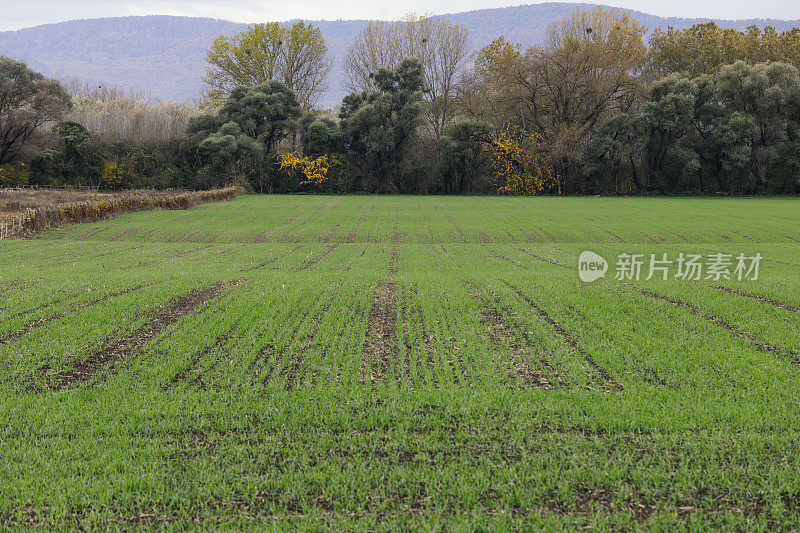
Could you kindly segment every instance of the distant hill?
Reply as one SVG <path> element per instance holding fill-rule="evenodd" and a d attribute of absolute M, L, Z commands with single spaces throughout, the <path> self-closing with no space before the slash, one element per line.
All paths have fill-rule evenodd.
<path fill-rule="evenodd" d="M 247 25 L 220 20 L 167 16 L 143 16 L 72 21 L 0 33 L 0 54 L 24 60 L 33 68 L 58 79 L 80 78 L 92 83 L 116 85 L 125 89 L 145 90 L 158 99 L 183 101 L 198 97 L 202 91 L 202 78 L 205 68 L 203 57 L 212 40 L 220 35 L 242 31 Z M 524 6 L 482 10 L 442 16 L 469 28 L 472 48 L 478 49 L 501 35 L 524 46 L 541 42 L 546 27 L 554 20 L 565 16 L 579 7 L 594 7 L 590 4 L 545 3 Z M 341 62 L 346 49 L 367 21 L 309 21 L 322 29 L 335 63 L 328 90 L 321 104 L 335 106 L 344 94 L 341 84 Z M 669 26 L 684 28 L 710 19 L 664 18 L 630 10 L 633 17 L 650 29 Z M 781 31 L 800 25 L 800 21 L 764 20 L 715 20 L 722 27 L 743 29 L 751 25 L 762 27 L 769 25 Z"/>

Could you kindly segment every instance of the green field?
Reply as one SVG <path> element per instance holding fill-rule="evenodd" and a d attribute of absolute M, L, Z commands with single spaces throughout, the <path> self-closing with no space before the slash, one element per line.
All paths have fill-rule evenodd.
<path fill-rule="evenodd" d="M 800 519 L 800 199 L 669 199 L 248 196 L 190 210 L 139 213 L 100 223 L 62 227 L 30 239 L 0 243 L 0 526 L 105 527 L 489 530 L 511 528 L 798 529 Z M 578 255 L 590 249 L 613 261 L 618 254 L 740 253 L 764 256 L 758 281 L 717 280 L 617 281 L 612 274 L 590 285 L 578 280 Z"/>

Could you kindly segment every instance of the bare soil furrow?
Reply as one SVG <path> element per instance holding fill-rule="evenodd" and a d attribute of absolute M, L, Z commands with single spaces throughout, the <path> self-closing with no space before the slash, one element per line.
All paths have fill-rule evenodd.
<path fill-rule="evenodd" d="M 521 298 L 527 302 L 537 313 L 540 317 L 552 327 L 567 343 L 574 351 L 580 354 L 606 383 L 610 388 L 620 390 L 623 388 L 621 384 L 615 381 L 609 371 L 604 368 L 585 350 L 580 345 L 574 337 L 570 334 L 540 306 L 536 302 L 517 287 L 506 281 L 502 281 Z"/>
<path fill-rule="evenodd" d="M 358 223 L 354 229 L 349 232 L 346 240 L 348 243 L 352 243 L 356 242 L 359 230 L 366 220 L 366 213 L 362 214 Z"/>
<path fill-rule="evenodd" d="M 295 247 L 276 256 L 264 262 L 254 266 L 243 269 L 241 272 L 247 272 L 257 270 L 265 267 L 276 262 L 281 259 L 303 248 L 305 244 Z"/>
<path fill-rule="evenodd" d="M 201 350 L 195 352 L 188 364 L 173 377 L 169 384 L 164 387 L 164 391 L 182 381 L 186 381 L 188 375 L 199 363 L 203 358 L 220 349 L 227 343 L 241 322 L 241 317 L 229 328 L 224 332 L 212 343 L 206 346 Z"/>
<path fill-rule="evenodd" d="M 33 308 L 21 311 L 20 311 L 5 318 L 10 319 L 17 318 L 21 316 L 29 314 L 49 308 L 58 304 L 65 301 L 75 298 L 77 296 L 74 295 L 70 296 L 62 297 L 40 305 Z M 0 344 L 2 344 L 1 340 Z"/>
<path fill-rule="evenodd" d="M 538 388 L 548 390 L 553 387 L 549 380 L 545 377 L 541 371 L 533 369 L 528 362 L 526 354 L 528 350 L 525 345 L 529 339 L 520 338 L 509 326 L 501 310 L 497 305 L 493 305 L 488 297 L 478 292 L 468 284 L 468 289 L 472 298 L 481 304 L 482 321 L 489 329 L 489 335 L 493 344 L 502 344 L 505 340 L 509 342 L 511 360 L 506 362 L 507 366 L 512 367 L 514 372 L 519 379 L 521 388 Z M 549 367 L 549 364 L 543 354 L 538 354 L 538 358 L 544 365 Z"/>
<path fill-rule="evenodd" d="M 296 340 L 299 330 L 306 321 L 314 307 L 308 307 L 298 322 L 291 330 L 285 341 L 279 349 L 274 343 L 268 343 L 260 350 L 258 359 L 264 362 L 267 369 L 265 370 L 262 382 L 265 387 L 269 384 L 275 371 L 283 361 L 287 352 Z"/>
<path fill-rule="evenodd" d="M 344 286 L 343 281 L 336 290 L 331 295 L 321 310 L 314 315 L 311 330 L 303 336 L 299 350 L 292 359 L 291 365 L 285 370 L 285 386 L 287 390 L 291 390 L 297 386 L 299 381 L 302 376 L 301 371 L 305 363 L 306 353 L 311 347 L 318 334 L 321 322 L 328 313 L 332 305 Z"/>
<path fill-rule="evenodd" d="M 397 307 L 397 284 L 393 281 L 378 281 L 374 292 L 372 308 L 370 312 L 362 352 L 362 364 L 358 379 L 362 383 L 369 382 L 373 383 L 383 380 L 393 364 L 393 360 L 397 358 L 396 335 Z"/>
<path fill-rule="evenodd" d="M 624 282 L 623 284 L 639 293 L 658 300 L 663 301 L 684 309 L 716 326 L 726 329 L 738 337 L 752 344 L 757 351 L 771 353 L 778 356 L 784 356 L 793 364 L 800 365 L 800 360 L 794 352 L 788 352 L 774 345 L 762 341 L 758 339 L 751 334 L 742 330 L 719 317 L 694 305 L 679 299 L 670 297 L 647 290 Z"/>
<path fill-rule="evenodd" d="M 292 216 L 286 221 L 275 227 L 265 232 L 258 234 L 254 239 L 253 243 L 262 243 L 266 242 L 273 233 L 279 229 L 292 223 L 300 217 L 300 213 Z"/>
<path fill-rule="evenodd" d="M 728 236 L 708 229 L 696 227 L 694 226 L 688 226 L 690 227 L 697 230 L 706 232 L 716 236 L 722 239 L 727 242 L 733 243 L 737 242 L 732 239 L 732 238 Z"/>
<path fill-rule="evenodd" d="M 596 236 L 592 234 L 587 230 L 578 226 L 572 226 L 576 229 L 590 237 L 594 243 L 600 243 L 600 239 Z"/>
<path fill-rule="evenodd" d="M 335 244 L 330 246 L 323 252 L 319 255 L 311 259 L 306 261 L 294 270 L 297 272 L 304 271 L 309 269 L 315 266 L 319 263 L 332 252 L 340 246 L 340 244 Z"/>
<path fill-rule="evenodd" d="M 511 264 L 518 268 L 524 269 L 527 268 L 523 265 L 495 251 L 490 249 L 489 252 L 492 257 L 506 262 Z"/>
<path fill-rule="evenodd" d="M 137 250 L 144 248 L 147 245 L 141 245 L 135 247 L 123 249 L 117 249 L 97 255 L 97 257 L 106 257 L 112 255 L 131 252 Z"/>
<path fill-rule="evenodd" d="M 149 314 L 150 320 L 135 331 L 124 337 L 102 347 L 91 355 L 84 361 L 78 363 L 71 369 L 63 371 L 49 378 L 49 384 L 46 388 L 56 390 L 61 390 L 92 379 L 108 364 L 117 361 L 122 360 L 138 352 L 155 336 L 187 314 L 219 295 L 230 286 L 239 284 L 235 281 L 229 284 L 218 284 L 202 289 L 195 290 L 175 299 L 164 305 L 154 309 Z"/>
<path fill-rule="evenodd" d="M 521 247 L 513 246 L 514 248 L 539 261 L 563 268 L 569 269 L 570 267 L 566 265 L 555 260 L 542 257 L 527 250 Z"/>
<path fill-rule="evenodd" d="M 53 315 L 35 320 L 27 324 L 20 329 L 0 337 L 0 346 L 4 345 L 11 341 L 24 335 L 36 328 L 41 327 L 55 320 L 61 319 L 69 314 L 100 304 L 112 298 L 118 297 L 126 294 L 164 282 L 169 280 L 163 280 L 163 281 L 130 287 L 110 294 L 92 301 L 86 302 L 66 311 Z"/>
<path fill-rule="evenodd" d="M 702 284 L 705 286 L 732 294 L 751 299 L 754 299 L 772 306 L 795 313 L 800 313 L 800 308 L 787 304 L 785 304 L 771 298 L 759 295 L 748 293 L 744 291 L 718 285 L 710 285 Z"/>
<path fill-rule="evenodd" d="M 625 243 L 625 240 L 621 237 L 606 229 L 599 226 L 593 226 L 597 229 L 610 236 L 615 242 L 620 243 Z"/>
<path fill-rule="evenodd" d="M 630 357 L 638 358 L 637 353 L 645 353 L 646 348 L 630 335 L 616 329 L 612 332 L 610 332 L 595 320 L 575 307 L 570 305 L 566 305 L 566 311 L 571 316 L 588 325 L 601 334 L 613 344 L 621 350 L 627 351 Z M 660 376 L 658 372 L 641 361 L 637 361 L 639 365 L 635 368 L 642 373 L 643 378 L 646 382 L 663 386 L 668 386 L 668 383 Z M 632 352 L 623 347 L 617 336 L 623 337 L 630 344 L 635 346 L 635 350 Z"/>
<path fill-rule="evenodd" d="M 328 231 L 321 235 L 320 236 L 320 242 L 329 243 L 333 238 L 337 230 L 346 222 L 350 215 L 348 213 L 343 220 Z"/>

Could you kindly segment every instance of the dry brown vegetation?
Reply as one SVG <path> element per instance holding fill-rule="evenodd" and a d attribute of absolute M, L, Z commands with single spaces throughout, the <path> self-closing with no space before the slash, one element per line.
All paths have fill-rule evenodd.
<path fill-rule="evenodd" d="M 53 188 L 28 188 L 24 189 L 0 189 L 0 221 L 12 219 L 21 216 L 29 209 L 36 209 L 47 206 L 53 206 L 65 204 L 90 201 L 109 200 L 115 197 L 132 194 L 145 194 L 145 191 L 103 192 L 99 192 L 93 189 Z"/>
<path fill-rule="evenodd" d="M 69 189 L 24 189 L 1 191 L 0 202 L 7 211 L 3 211 L 0 220 L 9 219 L 26 215 L 23 225 L 23 233 L 30 233 L 54 226 L 72 223 L 90 222 L 109 218 L 131 212 L 155 209 L 187 209 L 203 203 L 228 200 L 243 193 L 243 189 L 235 186 L 209 191 L 139 190 L 116 193 L 100 193 L 89 190 L 81 192 Z"/>

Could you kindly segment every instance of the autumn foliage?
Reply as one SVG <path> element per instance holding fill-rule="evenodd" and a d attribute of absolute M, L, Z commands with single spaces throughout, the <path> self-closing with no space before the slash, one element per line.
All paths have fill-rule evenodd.
<path fill-rule="evenodd" d="M 276 156 L 279 167 L 279 170 L 288 174 L 299 181 L 300 185 L 309 185 L 314 186 L 323 184 L 326 181 L 328 172 L 331 166 L 327 155 L 323 155 L 315 158 L 299 155 L 295 152 L 278 152 Z"/>
<path fill-rule="evenodd" d="M 514 195 L 534 195 L 552 190 L 555 184 L 553 169 L 545 163 L 543 140 L 541 135 L 534 133 L 523 133 L 514 129 L 509 125 L 505 125 L 491 140 L 489 144 L 492 167 L 496 175 L 499 194 Z"/>

